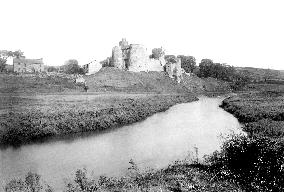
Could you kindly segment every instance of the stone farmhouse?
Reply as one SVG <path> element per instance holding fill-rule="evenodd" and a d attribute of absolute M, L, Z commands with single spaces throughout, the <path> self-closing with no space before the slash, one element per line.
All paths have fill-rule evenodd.
<path fill-rule="evenodd" d="M 14 58 L 13 61 L 13 71 L 19 73 L 39 73 L 44 71 L 44 66 L 43 59 L 34 59 L 18 58 Z"/>
<path fill-rule="evenodd" d="M 163 54 L 158 59 L 150 58 L 150 57 L 147 53 L 147 49 L 145 49 L 142 45 L 138 44 L 127 44 L 129 43 L 125 40 L 127 39 L 121 39 L 123 40 L 119 42 L 119 46 L 115 46 L 112 50 L 112 55 L 111 60 L 109 65 L 112 67 L 115 67 L 123 70 L 135 72 L 147 71 L 165 71 L 170 76 L 168 77 L 174 78 L 179 82 L 180 82 L 182 77 L 182 73 L 181 62 L 179 58 L 177 59 L 176 63 L 167 63 Z"/>

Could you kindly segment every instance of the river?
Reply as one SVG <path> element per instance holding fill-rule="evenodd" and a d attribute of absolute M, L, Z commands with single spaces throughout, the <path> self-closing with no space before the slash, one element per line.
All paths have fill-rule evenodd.
<path fill-rule="evenodd" d="M 188 103 L 175 105 L 165 112 L 155 114 L 143 121 L 106 132 L 77 138 L 58 141 L 54 141 L 38 144 L 25 145 L 18 148 L 9 148 L 0 150 L 0 180 L 2 185 L 6 182 L 13 178 L 23 177 L 29 171 L 38 172 L 42 177 L 42 179 L 57 189 L 63 188 L 65 182 L 73 178 L 77 168 L 85 168 L 92 171 L 92 175 L 120 176 L 126 173 L 131 158 L 141 168 L 161 168 L 178 159 L 191 158 L 198 158 L 201 160 L 204 155 L 209 154 L 219 149 L 221 144 L 224 139 L 223 137 L 232 133 L 241 133 L 240 124 L 235 117 L 218 107 L 223 98 L 213 98 L 201 97 L 199 101 Z"/>

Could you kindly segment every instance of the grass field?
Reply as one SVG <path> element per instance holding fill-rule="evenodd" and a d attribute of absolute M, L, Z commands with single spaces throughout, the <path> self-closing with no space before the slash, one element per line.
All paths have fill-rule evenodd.
<path fill-rule="evenodd" d="M 0 93 L 13 94 L 19 95 L 23 94 L 27 94 L 44 93 L 44 94 L 64 92 L 82 92 L 83 90 L 82 86 L 78 85 L 74 83 L 74 77 L 67 75 L 62 74 L 60 75 L 53 75 L 49 76 L 45 75 L 40 75 L 26 74 L 20 75 L 4 74 L 0 74 Z"/>
<path fill-rule="evenodd" d="M 142 120 L 151 115 L 157 112 L 165 111 L 170 107 L 178 103 L 190 102 L 198 99 L 192 95 L 160 94 L 136 94 L 114 93 L 104 94 L 92 93 L 70 94 L 41 95 L 27 96 L 10 96 L 4 95 L 0 96 L 1 107 L 0 122 L 0 144 L 5 145 L 18 145 L 52 137 L 58 137 L 71 134 L 93 131 L 100 131 L 136 122 Z"/>

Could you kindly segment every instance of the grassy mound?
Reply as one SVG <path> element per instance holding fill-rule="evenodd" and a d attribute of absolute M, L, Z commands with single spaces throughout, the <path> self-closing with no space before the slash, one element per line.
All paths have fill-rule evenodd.
<path fill-rule="evenodd" d="M 230 87 L 228 83 L 211 78 L 202 79 L 194 75 L 188 76 L 190 75 L 183 74 L 183 79 L 180 84 L 168 77 L 165 72 L 134 72 L 124 71 L 114 68 L 107 67 L 100 70 L 100 71 L 93 75 L 85 77 L 90 91 L 109 91 L 132 92 L 145 92 L 168 93 L 186 93 L 191 92 L 195 93 L 214 92 L 226 92 L 230 91 Z"/>
<path fill-rule="evenodd" d="M 163 72 L 131 72 L 109 67 L 105 67 L 98 72 L 93 75 L 85 77 L 88 86 L 90 91 L 107 91 L 130 92 L 146 92 L 167 93 L 189 93 L 190 91 L 185 87 L 181 84 L 179 84 L 170 78 Z"/>

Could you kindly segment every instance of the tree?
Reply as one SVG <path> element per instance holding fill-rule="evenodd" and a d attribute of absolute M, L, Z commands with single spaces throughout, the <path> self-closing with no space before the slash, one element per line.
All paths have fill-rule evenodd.
<path fill-rule="evenodd" d="M 175 55 L 165 55 L 165 59 L 167 63 L 176 63 L 177 60 Z"/>
<path fill-rule="evenodd" d="M 181 59 L 181 67 L 186 71 L 184 72 L 191 73 L 192 73 L 196 67 L 196 61 L 195 57 L 191 56 L 178 55 L 177 57 Z"/>
<path fill-rule="evenodd" d="M 263 77 L 264 81 L 266 81 L 270 79 L 276 78 L 278 74 L 277 71 L 274 71 L 270 69 L 264 69 L 264 72 Z"/>
<path fill-rule="evenodd" d="M 19 58 L 20 57 L 24 57 L 24 53 L 20 50 L 12 51 L 4 50 L 0 50 L 0 72 L 3 72 L 5 68 L 7 60 L 10 57 L 15 57 Z"/>
<path fill-rule="evenodd" d="M 47 72 L 58 72 L 58 68 L 53 66 L 48 66 L 47 68 Z"/>
<path fill-rule="evenodd" d="M 150 58 L 158 59 L 164 55 L 165 53 L 163 49 L 161 48 L 156 48 L 152 49 L 152 55 L 151 53 Z"/>
<path fill-rule="evenodd" d="M 17 50 L 13 52 L 12 51 L 12 56 L 18 58 L 22 57 L 25 58 L 24 54 L 21 50 Z"/>
<path fill-rule="evenodd" d="M 63 72 L 69 74 L 84 74 L 84 69 L 80 67 L 77 60 L 75 59 L 70 59 L 66 61 L 62 68 L 63 68 Z"/>
<path fill-rule="evenodd" d="M 206 77 L 204 78 L 211 76 L 213 67 L 213 60 L 209 59 L 202 59 L 199 65 L 199 73 L 200 77 Z"/>
<path fill-rule="evenodd" d="M 221 80 L 233 82 L 235 77 L 236 72 L 235 68 L 231 66 L 224 63 L 223 64 L 219 63 L 213 63 L 213 61 L 209 59 L 202 59 L 200 64 L 199 65 L 199 76 L 202 77 L 206 78 L 208 77 L 212 77 Z"/>

